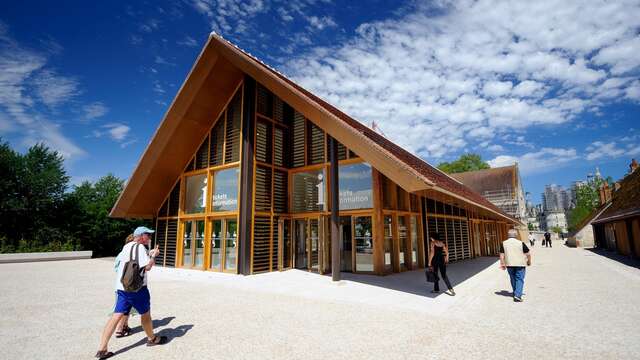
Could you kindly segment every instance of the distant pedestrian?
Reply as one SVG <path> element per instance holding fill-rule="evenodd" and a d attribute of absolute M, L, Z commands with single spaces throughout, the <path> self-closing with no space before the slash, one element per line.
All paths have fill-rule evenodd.
<path fill-rule="evenodd" d="M 544 243 L 545 247 L 552 247 L 551 239 L 551 235 L 547 229 L 544 234 Z"/>
<path fill-rule="evenodd" d="M 513 298 L 514 302 L 522 302 L 524 282 L 526 271 L 526 266 L 531 266 L 531 255 L 529 249 L 525 243 L 517 239 L 517 231 L 514 229 L 509 229 L 508 234 L 509 238 L 502 242 L 500 246 L 500 267 L 503 271 L 506 269 L 509 275 L 513 293 Z"/>
<path fill-rule="evenodd" d="M 439 293 L 439 285 L 438 270 L 447 287 L 451 296 L 455 296 L 455 292 L 446 274 L 446 266 L 449 260 L 448 255 L 448 248 L 446 243 L 440 240 L 440 237 L 438 233 L 432 233 L 430 241 L 430 249 L 428 262 L 428 266 L 436 275 L 436 279 L 434 282 L 434 288 L 431 293 Z"/>
<path fill-rule="evenodd" d="M 529 242 L 532 247 L 535 245 L 535 235 L 534 237 L 533 233 L 529 232 L 528 238 Z"/>
<path fill-rule="evenodd" d="M 145 247 L 149 245 L 150 241 L 150 234 L 155 231 L 144 227 L 137 227 L 134 232 L 134 240 L 126 244 L 122 250 L 116 278 L 117 300 L 113 315 L 108 321 L 103 331 L 99 347 L 95 357 L 99 359 L 107 359 L 115 354 L 107 350 L 108 343 L 115 330 L 118 323 L 125 314 L 129 313 L 133 306 L 141 316 L 141 320 L 142 326 L 147 336 L 146 346 L 151 346 L 160 345 L 166 343 L 168 339 L 164 336 L 158 336 L 154 334 L 152 321 L 150 313 L 150 296 L 147 286 L 147 272 L 153 267 L 155 258 L 160 252 L 158 245 L 148 253 Z M 124 285 L 122 279 L 131 275 L 124 271 L 132 268 L 129 262 L 137 263 L 142 273 L 141 283 L 137 283 L 142 287 L 135 291 L 125 291 Z"/>

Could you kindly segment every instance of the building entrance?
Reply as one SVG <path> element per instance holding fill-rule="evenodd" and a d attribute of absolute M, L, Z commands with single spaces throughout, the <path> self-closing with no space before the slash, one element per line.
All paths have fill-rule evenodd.
<path fill-rule="evenodd" d="M 319 271 L 319 265 L 320 239 L 319 218 L 306 218 L 302 219 L 294 219 L 294 238 L 295 256 L 294 260 L 296 269 L 302 269 L 306 270 Z"/>

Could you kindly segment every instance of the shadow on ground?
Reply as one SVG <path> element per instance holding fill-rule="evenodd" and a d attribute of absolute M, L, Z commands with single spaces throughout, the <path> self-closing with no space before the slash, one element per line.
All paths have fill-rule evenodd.
<path fill-rule="evenodd" d="M 157 336 L 167 336 L 167 342 L 163 345 L 156 345 L 159 346 L 163 346 L 171 342 L 175 339 L 184 336 L 188 331 L 192 329 L 194 325 L 190 324 L 186 325 L 181 325 L 174 328 L 169 328 L 163 329 L 156 333 Z M 114 355 L 121 354 L 139 346 L 146 345 L 147 341 L 146 336 L 139 341 L 116 351 L 115 351 Z M 156 328 L 154 320 L 154 329 Z"/>
<path fill-rule="evenodd" d="M 620 254 L 615 251 L 597 248 L 589 248 L 585 249 L 589 254 L 594 255 L 602 256 L 621 263 L 628 266 L 636 268 L 640 268 L 640 259 L 634 258 Z"/>
<path fill-rule="evenodd" d="M 175 319 L 174 315 L 169 317 L 166 317 L 162 319 L 156 319 L 152 320 L 154 329 L 168 325 L 171 321 Z M 134 334 L 140 332 L 144 331 L 143 330 L 141 325 L 134 327 L 131 328 L 130 334 Z M 139 318 L 139 316 L 137 315 L 133 317 L 130 317 L 129 321 L 130 321 L 135 318 Z"/>
<path fill-rule="evenodd" d="M 426 283 L 425 269 L 419 269 L 419 270 L 396 273 L 384 276 L 346 273 L 342 273 L 342 279 L 365 284 L 432 298 L 445 294 L 444 292 L 436 293 L 430 293 L 433 288 L 433 283 Z M 454 288 L 468 279 L 494 264 L 498 259 L 495 257 L 481 257 L 452 263 L 447 266 L 447 274 L 451 283 Z M 440 288 L 446 290 L 446 286 L 440 279 Z"/>

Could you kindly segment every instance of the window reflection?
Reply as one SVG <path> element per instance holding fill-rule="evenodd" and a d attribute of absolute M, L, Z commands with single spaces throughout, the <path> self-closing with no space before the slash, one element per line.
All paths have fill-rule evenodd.
<path fill-rule="evenodd" d="M 371 216 L 361 216 L 359 217 L 355 217 L 354 228 L 354 237 L 356 244 L 356 271 L 373 272 L 373 245 Z"/>
<path fill-rule="evenodd" d="M 207 190 L 207 174 L 188 176 L 186 179 L 185 201 L 184 212 L 188 214 L 199 213 L 204 213 L 206 205 L 205 202 Z"/>
<path fill-rule="evenodd" d="M 410 220 L 411 234 L 412 253 L 411 260 L 412 258 L 412 263 L 417 263 L 418 247 L 417 221 L 417 217 L 415 216 L 411 216 Z"/>
<path fill-rule="evenodd" d="M 233 168 L 217 171 L 214 174 L 213 186 L 214 186 L 212 197 L 212 211 L 233 211 L 237 210 L 238 204 L 238 180 L 239 168 Z"/>
<path fill-rule="evenodd" d="M 192 266 L 192 248 L 191 244 L 192 232 L 192 221 L 185 221 L 183 227 L 183 235 L 182 239 L 183 243 L 183 263 L 182 261 L 183 266 L 189 267 Z"/>
<path fill-rule="evenodd" d="M 237 222 L 235 219 L 225 220 L 225 270 L 236 270 L 237 230 Z"/>
<path fill-rule="evenodd" d="M 216 270 L 220 270 L 221 261 L 222 253 L 221 255 L 222 237 L 222 220 L 212 220 L 211 247 L 211 258 L 210 260 L 211 268 Z"/>
<path fill-rule="evenodd" d="M 325 204 L 325 172 L 323 168 L 322 170 L 303 172 L 293 174 L 293 212 L 321 211 L 326 209 Z"/>
<path fill-rule="evenodd" d="M 406 220 L 405 216 L 398 216 L 398 222 L 399 246 L 400 250 L 399 257 L 399 262 L 401 266 L 405 266 L 405 257 L 406 247 L 407 233 Z"/>
<path fill-rule="evenodd" d="M 362 209 L 372 208 L 372 185 L 371 166 L 366 163 L 360 163 L 349 165 L 341 165 L 339 168 L 339 206 L 340 210 Z"/>

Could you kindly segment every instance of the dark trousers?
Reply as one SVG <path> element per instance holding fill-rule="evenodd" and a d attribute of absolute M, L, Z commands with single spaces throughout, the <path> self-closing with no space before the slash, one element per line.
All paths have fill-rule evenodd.
<path fill-rule="evenodd" d="M 434 262 L 433 264 L 434 272 L 437 277 L 438 273 L 438 272 L 442 275 L 434 282 L 434 291 L 439 291 L 439 278 L 441 277 L 447 286 L 448 289 L 452 289 L 451 283 L 450 282 L 446 274 L 446 264 L 443 262 Z"/>

